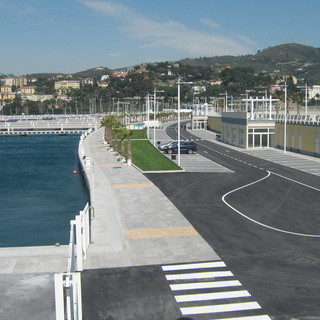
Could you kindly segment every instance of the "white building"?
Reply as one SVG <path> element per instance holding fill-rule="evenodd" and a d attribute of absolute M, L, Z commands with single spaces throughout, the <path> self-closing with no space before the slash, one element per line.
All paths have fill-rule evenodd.
<path fill-rule="evenodd" d="M 313 99 L 314 98 L 316 100 L 320 99 L 320 85 L 314 85 L 310 87 L 308 91 L 308 95 L 309 99 Z"/>

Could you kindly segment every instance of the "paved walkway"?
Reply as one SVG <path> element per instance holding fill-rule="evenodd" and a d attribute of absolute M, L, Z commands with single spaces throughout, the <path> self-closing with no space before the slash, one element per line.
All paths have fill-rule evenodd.
<path fill-rule="evenodd" d="M 179 211 L 150 180 L 134 167 L 126 164 L 121 165 L 115 158 L 115 153 L 107 150 L 107 146 L 103 140 L 103 130 L 99 129 L 85 139 L 85 153 L 94 163 L 93 170 L 95 175 L 90 174 L 90 180 L 94 182 L 94 194 L 92 204 L 95 209 L 95 217 L 92 222 L 93 243 L 89 248 L 87 258 L 84 265 L 84 269 L 172 263 L 182 262 L 216 260 L 220 259 L 217 255 Z"/>

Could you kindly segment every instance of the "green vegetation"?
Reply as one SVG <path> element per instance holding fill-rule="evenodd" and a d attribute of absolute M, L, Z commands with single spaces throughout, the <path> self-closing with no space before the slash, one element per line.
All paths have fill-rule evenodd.
<path fill-rule="evenodd" d="M 182 169 L 176 164 L 169 159 L 159 151 L 151 144 L 149 140 L 133 140 L 132 143 L 133 163 L 143 171 L 159 171 L 178 170 Z"/>
<path fill-rule="evenodd" d="M 101 124 L 105 129 L 105 139 L 109 144 L 111 146 L 124 157 L 126 158 L 128 163 L 132 163 L 131 162 L 143 171 L 158 171 L 183 170 L 155 148 L 147 138 L 146 130 L 128 130 L 125 126 L 121 125 L 116 116 L 107 116 L 102 119 Z"/>
<path fill-rule="evenodd" d="M 146 97 L 149 92 L 152 98 L 155 88 L 159 92 L 157 96 L 159 113 L 177 109 L 177 81 L 178 77 L 185 81 L 194 83 L 190 85 L 181 85 L 181 93 L 180 98 L 182 104 L 201 103 L 205 101 L 211 103 L 227 92 L 229 97 L 239 98 L 241 94 L 247 93 L 251 96 L 259 96 L 261 91 L 270 90 L 271 86 L 284 82 L 284 76 L 288 80 L 288 76 L 296 77 L 298 82 L 288 93 L 288 100 L 296 99 L 290 95 L 299 93 L 303 99 L 304 93 L 303 89 L 295 90 L 300 86 L 306 84 L 311 85 L 320 83 L 320 48 L 291 43 L 268 48 L 251 55 L 203 57 L 192 59 L 186 59 L 175 62 L 146 63 L 129 68 L 123 68 L 124 73 L 118 74 L 107 68 L 100 67 L 72 74 L 32 74 L 27 77 L 33 81 L 28 84 L 35 87 L 36 94 L 52 94 L 49 100 L 41 102 L 22 99 L 17 91 L 17 98 L 13 100 L 7 99 L 4 103 L 2 114 L 8 115 L 25 113 L 26 114 L 93 113 L 120 114 L 129 116 L 146 110 Z M 69 79 L 81 81 L 80 89 L 68 89 L 66 96 L 60 95 L 54 90 L 54 82 L 59 79 Z M 283 94 L 280 90 L 272 97 L 283 99 Z M 13 92 L 20 88 L 12 88 Z M 153 107 L 151 98 L 151 110 Z"/>
<path fill-rule="evenodd" d="M 143 130 L 133 130 L 133 135 L 132 133 L 131 139 L 148 139 L 146 130 L 142 129 Z"/>

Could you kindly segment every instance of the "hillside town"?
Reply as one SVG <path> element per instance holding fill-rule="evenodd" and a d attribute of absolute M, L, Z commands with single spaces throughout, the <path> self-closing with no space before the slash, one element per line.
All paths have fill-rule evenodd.
<path fill-rule="evenodd" d="M 2 114 L 21 114 L 70 113 L 107 112 L 115 102 L 120 103 L 130 103 L 139 101 L 140 109 L 146 95 L 157 90 L 162 91 L 161 97 L 163 104 L 162 109 L 173 108 L 177 101 L 177 79 L 181 74 L 183 79 L 193 83 L 184 87 L 181 102 L 187 104 L 211 103 L 218 101 L 217 97 L 226 93 L 230 98 L 235 99 L 244 95 L 253 96 L 272 95 L 277 98 L 283 99 L 284 91 L 283 83 L 287 83 L 289 87 L 288 95 L 289 103 L 304 105 L 306 96 L 310 106 L 316 105 L 320 97 L 320 84 L 308 85 L 305 79 L 300 79 L 293 75 L 283 75 L 271 76 L 267 74 L 258 74 L 248 68 L 234 67 L 230 65 L 218 68 L 193 67 L 182 65 L 178 63 L 160 63 L 158 64 L 146 64 L 114 71 L 99 67 L 92 70 L 92 76 L 84 76 L 59 74 L 47 76 L 41 74 L 36 76 L 4 76 L 0 82 L 0 109 Z M 89 104 L 95 104 L 95 110 L 91 109 Z M 220 101 L 221 107 L 224 102 Z"/>

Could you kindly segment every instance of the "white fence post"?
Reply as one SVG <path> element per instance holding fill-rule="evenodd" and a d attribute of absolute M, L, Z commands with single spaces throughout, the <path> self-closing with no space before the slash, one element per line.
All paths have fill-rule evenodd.
<path fill-rule="evenodd" d="M 56 315 L 56 320 L 82 320 L 82 305 L 81 282 L 81 273 L 65 273 L 63 274 L 55 274 L 54 278 L 55 282 L 55 293 Z"/>
<path fill-rule="evenodd" d="M 76 258 L 77 264 L 76 262 L 77 267 L 77 271 L 82 271 L 83 269 L 83 256 L 84 258 L 83 251 L 82 230 L 81 216 L 80 215 L 76 216 L 76 249 L 77 255 L 76 253 Z"/>
<path fill-rule="evenodd" d="M 65 313 L 64 298 L 63 279 L 63 274 L 54 274 L 55 290 L 55 304 L 56 316 L 56 320 L 65 320 Z"/>
<path fill-rule="evenodd" d="M 70 232 L 69 251 L 67 273 L 54 275 L 55 287 L 56 320 L 82 320 L 82 306 L 81 283 L 81 273 L 76 271 L 83 271 L 83 261 L 86 257 L 86 252 L 90 243 L 90 205 L 87 203 L 83 211 L 80 211 L 79 215 L 75 216 L 75 220 L 70 220 Z"/>

